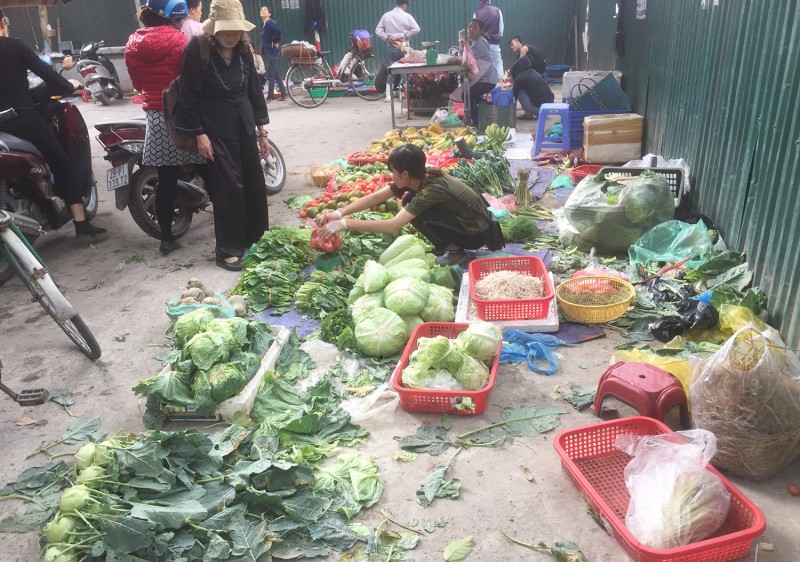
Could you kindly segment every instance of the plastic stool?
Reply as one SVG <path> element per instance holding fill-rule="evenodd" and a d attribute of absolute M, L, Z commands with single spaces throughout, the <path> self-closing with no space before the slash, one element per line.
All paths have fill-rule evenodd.
<path fill-rule="evenodd" d="M 570 151 L 570 132 L 569 105 L 564 103 L 548 103 L 540 106 L 536 136 L 533 157 L 537 156 L 543 149 L 547 150 Z M 545 137 L 545 130 L 547 116 L 559 115 L 562 122 L 563 132 L 561 137 Z"/>
<path fill-rule="evenodd" d="M 618 362 L 607 369 L 600 378 L 595 399 L 591 409 L 597 416 L 600 412 L 604 398 L 610 395 L 637 409 L 640 415 L 653 418 L 663 422 L 668 412 L 675 406 L 679 406 L 681 425 L 689 427 L 687 396 L 680 381 L 669 373 L 650 364 L 633 362 Z"/>

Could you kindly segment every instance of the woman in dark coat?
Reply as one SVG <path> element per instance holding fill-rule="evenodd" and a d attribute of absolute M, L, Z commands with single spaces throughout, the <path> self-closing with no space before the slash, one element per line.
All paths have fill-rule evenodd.
<path fill-rule="evenodd" d="M 265 180 L 260 160 L 270 152 L 265 125 L 270 123 L 262 89 L 246 39 L 246 33 L 256 27 L 245 19 L 243 8 L 239 0 L 213 0 L 210 7 L 210 18 L 203 23 L 206 37 L 192 37 L 184 52 L 181 68 L 182 77 L 176 120 L 176 129 L 179 134 L 196 136 L 200 154 L 208 160 L 208 183 L 213 204 L 216 241 L 216 264 L 234 272 L 242 269 L 241 259 L 248 248 L 259 239 L 268 227 L 268 214 Z M 210 53 L 205 69 L 202 61 L 200 41 L 209 41 Z"/>

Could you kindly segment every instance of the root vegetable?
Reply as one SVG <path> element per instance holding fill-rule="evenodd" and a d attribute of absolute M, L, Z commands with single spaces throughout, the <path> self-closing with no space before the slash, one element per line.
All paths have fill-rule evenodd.
<path fill-rule="evenodd" d="M 213 294 L 204 284 L 200 279 L 196 278 L 191 278 L 187 283 L 187 288 L 197 288 L 203 291 L 206 296 L 212 296 Z"/>
<path fill-rule="evenodd" d="M 183 305 L 197 305 L 201 302 L 194 298 L 190 297 L 188 298 L 184 298 L 178 301 L 177 306 Z"/>
<path fill-rule="evenodd" d="M 45 536 L 50 544 L 64 542 L 67 538 L 68 533 L 72 532 L 79 528 L 80 524 L 79 520 L 71 516 L 60 514 L 46 525 L 44 529 Z"/>
<path fill-rule="evenodd" d="M 93 464 L 93 456 L 95 452 L 95 443 L 88 443 L 80 448 L 78 452 L 75 455 L 76 461 L 75 466 L 78 471 L 82 471 Z"/>
<path fill-rule="evenodd" d="M 105 468 L 95 465 L 84 468 L 77 477 L 75 481 L 77 484 L 81 484 L 91 488 L 96 488 L 101 484 L 97 481 L 106 477 L 106 473 Z"/>
<path fill-rule="evenodd" d="M 208 305 L 220 305 L 222 304 L 222 300 L 217 297 L 207 297 L 203 299 L 202 298 L 201 304 Z"/>
<path fill-rule="evenodd" d="M 79 484 L 65 489 L 60 497 L 59 508 L 64 513 L 71 513 L 77 511 L 79 511 L 89 503 L 90 499 L 90 492 L 88 487 Z"/>
<path fill-rule="evenodd" d="M 237 317 L 245 317 L 247 312 L 245 300 L 243 296 L 239 295 L 232 295 L 227 299 L 235 311 Z"/>
<path fill-rule="evenodd" d="M 193 287 L 186 290 L 180 295 L 181 299 L 192 298 L 197 299 L 195 300 L 202 301 L 207 296 L 202 290 L 196 287 Z"/>

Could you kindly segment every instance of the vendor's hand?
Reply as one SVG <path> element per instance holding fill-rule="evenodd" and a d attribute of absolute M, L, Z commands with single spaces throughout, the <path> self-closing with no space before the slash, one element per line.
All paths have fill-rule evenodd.
<path fill-rule="evenodd" d="M 341 219 L 329 222 L 319 230 L 319 234 L 322 239 L 327 239 L 331 238 L 335 234 L 347 229 L 346 219 Z"/>
<path fill-rule="evenodd" d="M 261 159 L 265 159 L 269 156 L 270 148 L 268 137 L 264 136 L 258 136 L 259 146 L 259 152 Z"/>
<path fill-rule="evenodd" d="M 209 138 L 206 134 L 201 134 L 197 136 L 197 142 L 199 154 L 206 159 L 212 161 L 214 160 L 214 154 L 213 147 Z"/>
<path fill-rule="evenodd" d="M 343 214 L 338 210 L 326 212 L 316 218 L 316 222 L 321 226 L 325 225 L 332 221 L 339 220 L 343 219 Z"/>
<path fill-rule="evenodd" d="M 75 90 L 79 90 L 83 88 L 83 86 L 80 81 L 79 81 L 75 79 L 70 79 L 69 82 L 71 83 Z"/>

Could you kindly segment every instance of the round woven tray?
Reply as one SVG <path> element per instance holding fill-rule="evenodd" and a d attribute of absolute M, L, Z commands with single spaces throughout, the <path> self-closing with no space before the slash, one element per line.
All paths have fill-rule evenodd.
<path fill-rule="evenodd" d="M 560 284 L 556 290 L 556 297 L 561 308 L 566 315 L 579 322 L 595 324 L 608 322 L 623 316 L 635 297 L 635 289 L 630 283 L 614 277 L 587 276 L 570 279 Z"/>

